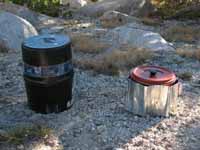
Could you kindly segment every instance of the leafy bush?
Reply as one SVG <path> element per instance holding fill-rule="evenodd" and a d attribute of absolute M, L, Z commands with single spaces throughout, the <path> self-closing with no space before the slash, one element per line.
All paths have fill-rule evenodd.
<path fill-rule="evenodd" d="M 181 10 L 191 6 L 196 6 L 194 5 L 200 4 L 200 1 L 198 0 L 151 0 L 154 5 L 158 8 L 160 15 L 165 17 L 169 17 L 174 15 Z M 183 16 L 186 17 L 193 17 L 198 16 L 196 17 L 200 16 L 200 13 L 199 13 L 194 12 L 193 14 L 192 9 L 190 12 L 192 13 L 188 13 L 188 16 Z"/>
<path fill-rule="evenodd" d="M 52 16 L 58 16 L 59 12 L 59 10 L 60 0 L 6 0 L 3 2 L 10 2 L 21 5 L 25 5 L 29 7 L 29 8 L 42 13 Z"/>

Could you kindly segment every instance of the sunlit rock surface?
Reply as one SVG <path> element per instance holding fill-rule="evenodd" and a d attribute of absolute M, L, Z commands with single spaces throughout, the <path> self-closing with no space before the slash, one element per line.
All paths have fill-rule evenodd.
<path fill-rule="evenodd" d="M 3 41 L 1 47 L 8 48 L 6 49 L 17 51 L 21 50 L 21 44 L 25 38 L 36 35 L 38 34 L 35 28 L 27 21 L 13 14 L 6 12 L 1 12 L 0 15 L 0 41 Z"/>

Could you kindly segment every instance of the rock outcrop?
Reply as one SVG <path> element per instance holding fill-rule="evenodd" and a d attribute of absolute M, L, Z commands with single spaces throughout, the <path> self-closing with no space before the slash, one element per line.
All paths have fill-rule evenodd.
<path fill-rule="evenodd" d="M 70 8 L 78 9 L 88 4 L 88 1 L 86 0 L 61 0 L 61 4 L 64 5 L 69 5 Z"/>
<path fill-rule="evenodd" d="M 23 18 L 31 23 L 31 24 L 36 25 L 38 24 L 38 13 L 37 13 L 33 11 L 32 11 L 26 7 L 25 7 L 18 5 L 10 3 L 1 3 L 0 1 L 0 10 L 12 13 L 22 18 Z"/>
<path fill-rule="evenodd" d="M 42 14 L 35 12 L 26 7 L 10 3 L 1 3 L 0 1 L 0 11 L 4 11 L 9 12 L 18 16 L 26 20 L 32 24 L 38 31 L 45 26 L 55 26 L 57 24 L 62 24 L 64 21 L 61 19 L 52 17 Z"/>
<path fill-rule="evenodd" d="M 105 12 L 110 11 L 114 11 L 114 10 L 129 14 L 135 16 L 147 16 L 156 10 L 153 7 L 149 1 L 150 0 L 105 0 L 95 3 L 93 3 L 81 8 L 77 13 L 80 15 L 83 15 L 91 17 L 97 17 L 102 16 Z"/>
<path fill-rule="evenodd" d="M 162 50 L 169 51 L 174 50 L 174 48 L 158 33 L 140 28 L 135 27 L 135 24 L 127 24 L 127 25 L 119 27 L 116 28 L 107 33 L 109 37 L 113 37 L 112 41 L 115 41 L 116 44 L 121 45 L 127 45 L 130 47 L 143 48 L 148 49 L 155 52 L 158 51 L 164 51 Z"/>
<path fill-rule="evenodd" d="M 6 12 L 1 12 L 0 15 L 0 38 L 1 48 L 5 48 L 10 50 L 17 51 L 21 50 L 21 44 L 25 38 L 36 35 L 38 34 L 35 28 L 27 21 L 22 18 L 10 13 Z"/>

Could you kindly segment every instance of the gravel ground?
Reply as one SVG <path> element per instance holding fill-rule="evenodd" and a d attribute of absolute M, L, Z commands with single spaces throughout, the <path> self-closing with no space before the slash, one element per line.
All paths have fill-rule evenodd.
<path fill-rule="evenodd" d="M 44 115 L 35 113 L 28 108 L 26 102 L 26 98 L 22 75 L 22 62 L 20 53 L 8 53 L 0 54 L 0 130 L 3 130 L 9 126 L 13 127 L 19 124 L 43 124 L 52 128 L 55 132 L 58 142 L 53 144 L 44 143 L 42 148 L 40 147 L 35 149 L 57 149 L 55 144 L 63 146 L 65 150 L 110 150 L 114 149 L 119 150 L 151 149 L 158 150 L 167 149 L 180 150 L 184 149 L 189 150 L 200 150 L 200 89 L 199 85 L 200 71 L 200 62 L 190 59 L 184 59 L 172 53 L 164 53 L 156 57 L 153 61 L 147 63 L 165 66 L 173 70 L 177 73 L 188 71 L 193 73 L 193 80 L 188 82 L 183 81 L 184 90 L 183 95 L 179 100 L 178 105 L 178 111 L 176 115 L 168 118 L 152 117 L 148 116 L 144 117 L 135 116 L 125 110 L 123 102 L 126 97 L 127 83 L 126 76 L 115 77 L 102 75 L 97 75 L 89 71 L 76 70 L 76 85 L 78 92 L 74 93 L 76 97 L 76 103 L 70 110 L 57 114 L 52 114 Z M 0 144 L 0 149 L 34 149 L 34 145 L 29 143 L 25 143 L 19 146 Z M 175 62 L 182 62 L 180 65 Z"/>

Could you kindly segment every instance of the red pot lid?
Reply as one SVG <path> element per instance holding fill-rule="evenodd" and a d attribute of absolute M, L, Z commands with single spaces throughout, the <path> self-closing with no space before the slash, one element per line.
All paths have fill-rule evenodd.
<path fill-rule="evenodd" d="M 171 71 L 165 68 L 157 66 L 141 66 L 134 68 L 131 72 L 130 78 L 142 84 L 149 85 L 165 85 L 169 86 L 175 83 L 177 79 L 175 74 Z"/>

